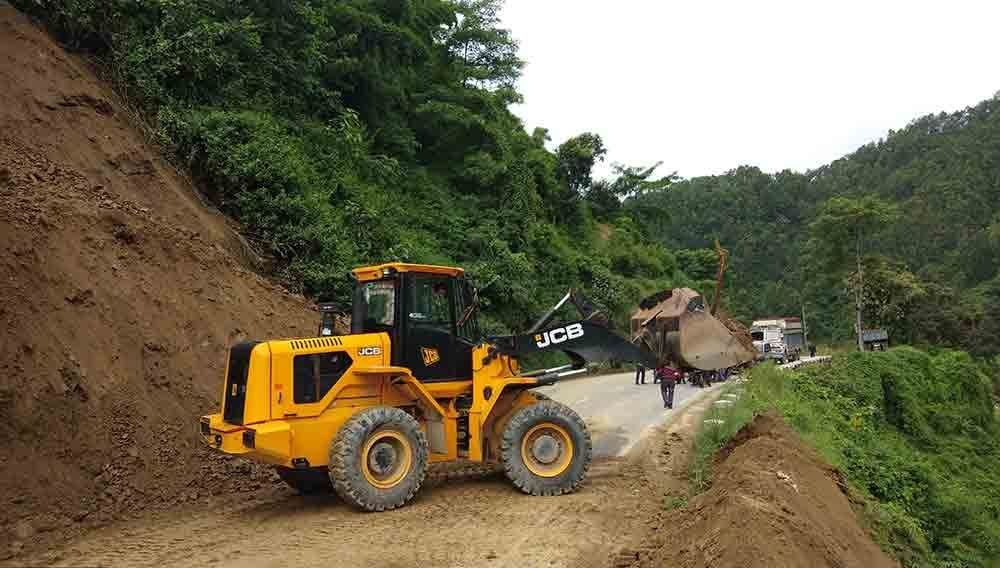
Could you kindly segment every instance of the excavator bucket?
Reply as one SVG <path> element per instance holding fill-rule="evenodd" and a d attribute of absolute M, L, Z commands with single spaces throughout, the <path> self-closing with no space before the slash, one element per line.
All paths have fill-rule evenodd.
<path fill-rule="evenodd" d="M 657 355 L 660 362 L 674 362 L 685 367 L 703 370 L 713 370 L 731 367 L 753 360 L 755 354 L 722 322 L 715 318 L 706 308 L 702 296 L 688 287 L 664 291 L 644 299 L 640 304 L 640 308 L 631 318 L 631 334 Z"/>

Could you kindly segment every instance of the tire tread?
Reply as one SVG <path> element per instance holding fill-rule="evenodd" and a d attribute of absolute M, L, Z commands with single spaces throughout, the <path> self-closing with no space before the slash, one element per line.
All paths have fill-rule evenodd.
<path fill-rule="evenodd" d="M 592 457 L 592 443 L 590 434 L 582 418 L 569 407 L 543 396 L 543 400 L 517 410 L 504 428 L 501 439 L 501 459 L 505 474 L 518 489 L 525 493 L 537 496 L 553 496 L 574 492 L 582 482 L 589 468 Z M 581 444 L 574 440 L 575 449 L 581 453 L 579 458 L 575 455 L 568 472 L 553 478 L 545 478 L 532 474 L 523 463 L 520 454 L 521 437 L 532 425 L 545 421 L 554 421 L 567 428 L 571 436 L 577 435 L 581 440 Z"/>
<path fill-rule="evenodd" d="M 413 498 L 425 479 L 428 459 L 428 446 L 426 436 L 416 420 L 403 410 L 393 407 L 378 406 L 365 409 L 355 414 L 342 426 L 332 442 L 329 457 L 329 475 L 335 491 L 345 501 L 365 511 L 379 511 L 392 510 L 405 504 Z M 354 464 L 369 435 L 386 426 L 390 426 L 409 435 L 414 454 L 413 460 L 416 471 L 410 473 L 415 477 L 401 481 L 405 486 L 403 491 L 396 491 L 400 486 L 385 491 L 372 487 L 364 478 L 363 474 Z"/>

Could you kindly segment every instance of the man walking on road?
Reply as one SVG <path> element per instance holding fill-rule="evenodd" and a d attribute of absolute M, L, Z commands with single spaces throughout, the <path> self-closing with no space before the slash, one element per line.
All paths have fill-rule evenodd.
<path fill-rule="evenodd" d="M 664 365 L 655 371 L 659 379 L 661 393 L 664 403 L 664 408 L 673 409 L 674 392 L 676 383 L 680 373 L 669 365 Z"/>
<path fill-rule="evenodd" d="M 637 364 L 636 368 L 635 383 L 637 385 L 641 384 L 645 384 L 645 367 L 641 364 Z"/>

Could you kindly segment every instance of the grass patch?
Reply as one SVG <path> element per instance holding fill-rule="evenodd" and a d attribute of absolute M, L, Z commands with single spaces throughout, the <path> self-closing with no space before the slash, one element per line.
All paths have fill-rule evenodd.
<path fill-rule="evenodd" d="M 669 511 L 685 507 L 688 503 L 688 499 L 686 496 L 676 495 L 666 495 L 664 499 L 663 509 Z"/>
<path fill-rule="evenodd" d="M 803 439 L 844 475 L 874 540 L 908 568 L 1000 567 L 1000 428 L 994 403 L 994 385 L 984 368 L 965 353 L 945 350 L 929 353 L 903 347 L 884 353 L 852 353 L 835 357 L 830 364 L 805 366 L 795 371 L 783 371 L 770 364 L 755 366 L 744 383 L 724 385 L 722 396 L 739 395 L 732 405 L 714 405 L 704 416 L 705 421 L 696 435 L 689 472 L 691 496 L 704 491 L 709 485 L 715 455 L 754 415 L 775 407 Z"/>

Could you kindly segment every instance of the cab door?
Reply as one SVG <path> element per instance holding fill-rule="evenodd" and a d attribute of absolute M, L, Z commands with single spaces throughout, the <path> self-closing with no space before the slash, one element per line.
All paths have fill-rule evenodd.
<path fill-rule="evenodd" d="M 406 279 L 403 309 L 404 363 L 416 378 L 429 382 L 455 379 L 455 317 L 452 290 L 452 278 L 433 274 L 408 273 Z"/>

